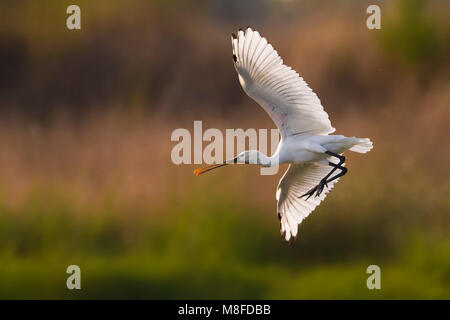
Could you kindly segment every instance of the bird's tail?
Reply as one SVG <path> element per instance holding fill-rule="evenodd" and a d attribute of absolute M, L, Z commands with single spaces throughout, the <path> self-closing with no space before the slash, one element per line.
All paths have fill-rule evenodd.
<path fill-rule="evenodd" d="M 373 144 L 371 140 L 368 138 L 357 138 L 359 141 L 352 147 L 348 150 L 360 153 L 366 153 L 372 149 L 373 148 Z"/>

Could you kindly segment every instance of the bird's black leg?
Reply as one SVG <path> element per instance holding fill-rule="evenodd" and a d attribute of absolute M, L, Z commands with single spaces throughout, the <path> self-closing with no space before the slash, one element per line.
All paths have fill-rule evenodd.
<path fill-rule="evenodd" d="M 326 183 L 328 183 L 342 176 L 343 176 L 347 173 L 348 169 L 346 167 L 338 166 L 340 167 L 336 167 L 342 171 L 340 172 L 333 177 L 326 181 Z"/>
<path fill-rule="evenodd" d="M 347 172 L 347 168 L 343 167 L 342 165 L 345 161 L 345 157 L 341 155 L 328 151 L 325 152 L 325 153 L 339 159 L 339 163 L 335 164 L 331 162 L 328 164 L 334 168 L 322 179 L 321 180 L 318 185 L 311 189 L 307 192 L 298 198 L 301 198 L 305 196 L 309 196 L 305 199 L 308 200 L 315 193 L 316 193 L 316 197 L 320 195 L 323 191 L 326 186 L 327 188 L 327 183 L 328 183 L 334 180 L 339 177 L 343 176 Z M 328 179 L 338 168 L 342 171 L 334 177 L 328 180 Z"/>
<path fill-rule="evenodd" d="M 333 180 L 326 180 L 338 169 L 340 169 L 345 168 L 341 165 L 345 162 L 346 158 L 344 156 L 328 151 L 325 152 L 325 153 L 339 159 L 339 163 L 335 164 L 331 162 L 328 164 L 334 168 L 318 183 L 316 197 L 320 195 L 323 191 L 326 186 L 327 188 L 327 183 Z"/>
<path fill-rule="evenodd" d="M 337 165 L 339 166 L 344 163 L 346 159 L 345 156 L 334 153 L 330 151 L 326 151 L 325 153 L 331 156 L 335 157 L 339 159 L 339 163 Z"/>

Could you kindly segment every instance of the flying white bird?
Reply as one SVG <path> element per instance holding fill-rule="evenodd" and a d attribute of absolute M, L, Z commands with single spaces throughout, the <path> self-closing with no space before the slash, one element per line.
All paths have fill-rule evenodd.
<path fill-rule="evenodd" d="M 281 134 L 281 139 L 276 151 L 270 158 L 256 150 L 244 151 L 234 158 L 219 164 L 212 165 L 193 171 L 198 176 L 213 169 L 230 164 L 240 163 L 253 164 L 268 167 L 286 163 L 290 165 L 278 184 L 276 195 L 278 201 L 277 210 L 283 238 L 287 241 L 297 236 L 298 226 L 321 202 L 339 179 L 347 173 L 343 152 L 347 150 L 362 153 L 372 150 L 372 142 L 367 138 L 346 137 L 341 135 L 328 135 L 335 131 L 319 99 L 302 78 L 291 68 L 285 65 L 275 49 L 257 32 L 248 27 L 245 32 L 240 29 L 237 35 L 232 34 L 233 59 L 240 83 L 245 92 L 265 110 L 276 124 Z"/>

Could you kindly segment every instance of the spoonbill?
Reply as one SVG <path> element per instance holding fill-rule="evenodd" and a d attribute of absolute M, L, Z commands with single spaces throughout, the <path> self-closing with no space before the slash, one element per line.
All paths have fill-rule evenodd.
<path fill-rule="evenodd" d="M 289 162 L 289 167 L 279 182 L 276 193 L 277 211 L 282 237 L 288 242 L 297 237 L 298 225 L 316 208 L 338 181 L 348 171 L 344 164 L 346 159 L 342 154 L 348 150 L 360 153 L 366 153 L 372 149 L 372 142 L 367 138 L 346 137 L 342 135 L 329 135 L 335 131 L 318 97 L 296 71 L 284 64 L 277 52 L 267 40 L 256 31 L 248 27 L 245 32 L 241 29 L 231 37 L 234 64 L 241 85 L 246 94 L 255 100 L 270 116 L 280 131 L 281 139 L 275 152 L 269 157 L 256 150 L 248 150 L 241 153 L 234 158 L 221 163 L 208 166 L 194 171 L 197 176 L 225 165 L 245 163 L 269 167 Z"/>

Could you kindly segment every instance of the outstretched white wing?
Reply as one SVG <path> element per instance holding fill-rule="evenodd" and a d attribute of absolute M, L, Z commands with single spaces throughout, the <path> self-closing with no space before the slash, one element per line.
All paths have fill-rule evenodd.
<path fill-rule="evenodd" d="M 316 186 L 323 177 L 330 171 L 330 167 L 326 163 L 316 162 L 315 163 L 295 164 L 291 164 L 279 182 L 277 189 L 276 198 L 279 201 L 277 206 L 282 235 L 287 242 L 293 237 L 297 237 L 298 226 L 321 202 L 339 179 L 330 182 L 324 189 L 320 196 L 316 197 L 315 194 L 306 201 L 306 197 L 298 198 Z"/>
<path fill-rule="evenodd" d="M 239 75 L 239 80 L 245 92 L 262 106 L 273 120 L 279 129 L 282 137 L 300 133 L 323 134 L 328 134 L 335 131 L 331 124 L 327 114 L 324 110 L 318 97 L 308 86 L 295 70 L 283 64 L 283 61 L 271 45 L 258 32 L 248 28 L 245 32 L 240 30 L 237 36 L 233 34 L 232 38 L 233 56 L 235 67 Z"/>

